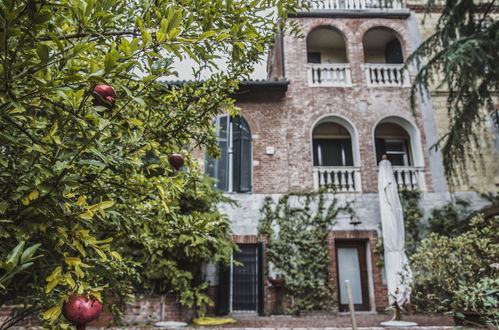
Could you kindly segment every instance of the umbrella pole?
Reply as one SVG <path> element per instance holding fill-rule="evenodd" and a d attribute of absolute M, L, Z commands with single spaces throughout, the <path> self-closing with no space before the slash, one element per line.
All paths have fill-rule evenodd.
<path fill-rule="evenodd" d="M 399 306 L 397 305 L 399 304 L 395 304 L 395 313 L 394 320 L 399 321 L 401 321 L 401 310 Z"/>

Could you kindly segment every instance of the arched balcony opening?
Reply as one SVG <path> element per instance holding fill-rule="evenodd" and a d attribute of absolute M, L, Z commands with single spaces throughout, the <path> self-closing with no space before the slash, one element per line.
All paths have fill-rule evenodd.
<path fill-rule="evenodd" d="M 338 191 L 343 192 L 347 192 L 360 191 L 360 170 L 358 166 L 354 166 L 358 164 L 358 153 L 354 151 L 354 146 L 357 147 L 357 141 L 353 127 L 347 127 L 341 124 L 348 124 L 344 119 L 331 117 L 321 120 L 314 128 L 312 134 L 313 162 L 314 166 L 314 185 L 316 189 L 323 187 L 333 188 Z"/>
<path fill-rule="evenodd" d="M 368 86 L 408 86 L 409 82 L 409 78 L 406 70 L 402 70 L 404 61 L 402 46 L 394 31 L 381 27 L 377 27 L 369 30 L 364 36 L 363 42 L 366 76 Z"/>
<path fill-rule="evenodd" d="M 413 190 L 425 190 L 424 175 L 424 168 L 421 163 L 423 158 L 420 149 L 419 135 L 414 127 L 408 122 L 401 124 L 402 118 L 397 120 L 388 118 L 381 122 L 376 126 L 374 135 L 375 139 L 376 159 L 378 164 L 382 160 L 382 156 L 386 155 L 388 160 L 391 162 L 398 185 Z"/>
<path fill-rule="evenodd" d="M 307 39 L 307 64 L 309 86 L 344 86 L 351 85 L 351 77 L 350 66 L 348 62 L 347 52 L 344 37 L 339 31 L 331 27 L 324 26 L 315 29 L 308 34 Z"/>

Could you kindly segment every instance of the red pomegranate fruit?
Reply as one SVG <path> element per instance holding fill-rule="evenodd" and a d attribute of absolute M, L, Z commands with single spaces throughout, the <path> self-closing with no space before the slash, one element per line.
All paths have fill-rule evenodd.
<path fill-rule="evenodd" d="M 169 162 L 171 166 L 177 170 L 179 170 L 184 164 L 184 158 L 182 155 L 178 154 L 173 154 L 169 156 Z"/>
<path fill-rule="evenodd" d="M 95 297 L 83 295 L 72 295 L 67 302 L 63 305 L 63 313 L 66 318 L 72 323 L 76 325 L 83 325 L 97 318 L 102 310 L 102 303 L 98 301 Z"/>
<path fill-rule="evenodd" d="M 104 106 L 108 107 L 112 107 L 114 104 L 116 100 L 117 96 L 115 91 L 113 87 L 108 85 L 103 84 L 99 84 L 94 87 L 93 92 L 92 94 L 94 99 L 93 100 L 94 105 Z"/>

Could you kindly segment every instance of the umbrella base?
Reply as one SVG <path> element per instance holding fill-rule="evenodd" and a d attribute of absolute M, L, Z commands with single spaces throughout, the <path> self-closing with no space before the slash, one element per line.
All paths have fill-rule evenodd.
<path fill-rule="evenodd" d="M 392 328 L 401 327 L 413 327 L 417 326 L 417 323 L 413 322 L 404 321 L 400 321 L 390 320 L 391 321 L 382 322 L 380 326 Z"/>

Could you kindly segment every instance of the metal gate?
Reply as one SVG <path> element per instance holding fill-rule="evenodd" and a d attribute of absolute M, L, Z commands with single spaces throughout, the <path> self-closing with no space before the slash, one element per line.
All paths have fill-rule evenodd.
<path fill-rule="evenodd" d="M 255 244 L 239 244 L 240 251 L 235 251 L 233 257 L 236 262 L 242 263 L 242 265 L 234 265 L 232 268 L 232 292 L 231 296 L 232 304 L 232 311 L 257 311 L 258 301 L 258 246 Z"/>

